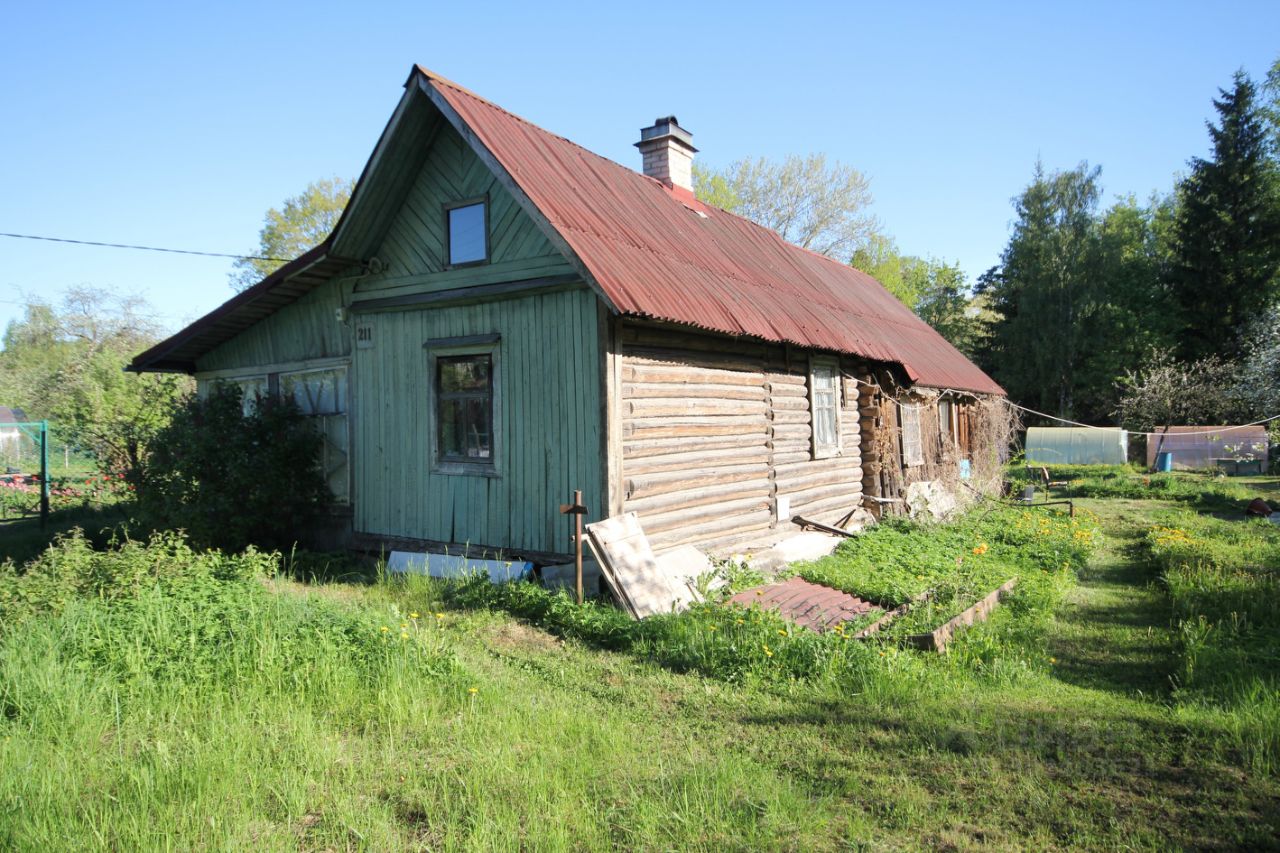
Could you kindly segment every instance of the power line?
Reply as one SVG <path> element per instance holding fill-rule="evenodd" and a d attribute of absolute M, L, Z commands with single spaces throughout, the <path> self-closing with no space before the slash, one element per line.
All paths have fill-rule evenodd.
<path fill-rule="evenodd" d="M 4 237 L 101 247 L 138 250 L 199 256 L 270 261 L 275 262 L 288 262 L 294 259 L 189 250 L 82 240 L 3 232 L 0 232 L 0 237 Z"/>
<path fill-rule="evenodd" d="M 1015 403 L 1006 398 L 1005 402 L 1010 406 L 1041 417 L 1078 427 L 1098 430 L 1113 431 L 1119 429 L 1132 435 L 1155 436 L 1167 435 L 1171 433 L 1126 430 L 1122 427 L 1104 427 L 1086 424 L 1043 413 Z M 1229 431 L 1238 430 L 1261 425 L 1280 419 L 1280 413 L 1251 423 L 1191 432 L 1174 433 L 1178 436 L 1195 435 L 1214 435 Z"/>
<path fill-rule="evenodd" d="M 1263 425 L 1280 419 L 1280 413 L 1251 423 L 1189 432 L 1174 433 L 1127 430 L 1118 426 L 1102 426 L 1092 425 L 1055 416 L 1022 406 L 1004 397 L 1000 400 L 1010 407 L 1051 420 L 1077 427 L 1103 431 L 1121 430 L 1131 435 L 1153 436 L 1174 435 L 1182 436 L 1191 435 L 1211 435 Z M 878 382 L 867 382 L 853 376 L 855 383 L 875 389 L 900 408 L 916 407 L 916 404 L 903 404 L 882 389 Z M 950 388 L 933 388 L 941 394 L 952 394 L 958 396 L 974 396 L 974 393 Z"/>

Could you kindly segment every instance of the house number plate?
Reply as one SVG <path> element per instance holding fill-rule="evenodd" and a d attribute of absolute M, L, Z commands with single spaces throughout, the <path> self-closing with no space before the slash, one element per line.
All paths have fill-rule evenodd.
<path fill-rule="evenodd" d="M 372 349 L 374 346 L 374 327 L 370 324 L 361 324 L 356 326 L 356 341 L 358 349 Z"/>

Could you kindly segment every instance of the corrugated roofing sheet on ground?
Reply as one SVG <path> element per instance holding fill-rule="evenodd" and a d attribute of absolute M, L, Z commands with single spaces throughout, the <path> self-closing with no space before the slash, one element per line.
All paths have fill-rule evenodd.
<path fill-rule="evenodd" d="M 746 590 L 731 597 L 728 603 L 749 607 L 757 605 L 766 610 L 770 610 L 801 627 L 820 632 L 880 609 L 875 605 L 838 590 L 806 581 L 797 576 L 787 581 Z"/>

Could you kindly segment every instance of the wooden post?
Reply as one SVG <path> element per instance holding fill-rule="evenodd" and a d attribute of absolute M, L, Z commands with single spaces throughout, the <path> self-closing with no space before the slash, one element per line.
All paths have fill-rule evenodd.
<path fill-rule="evenodd" d="M 584 604 L 583 563 L 583 555 L 582 532 L 583 518 L 587 512 L 587 507 L 582 503 L 582 490 L 574 490 L 572 503 L 560 505 L 559 510 L 561 514 L 572 514 L 574 518 L 574 529 L 576 592 L 576 600 L 579 605 Z"/>

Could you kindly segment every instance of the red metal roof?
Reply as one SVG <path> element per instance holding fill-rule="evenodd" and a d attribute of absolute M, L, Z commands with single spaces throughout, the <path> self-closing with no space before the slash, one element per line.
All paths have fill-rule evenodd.
<path fill-rule="evenodd" d="M 929 386 L 1003 395 L 1001 387 L 866 273 L 785 242 L 779 235 L 740 217 L 707 205 L 542 129 L 424 69 L 419 69 L 588 269 L 608 300 L 623 314 L 676 322 L 714 331 L 843 352 L 902 365 L 912 380 Z"/>

